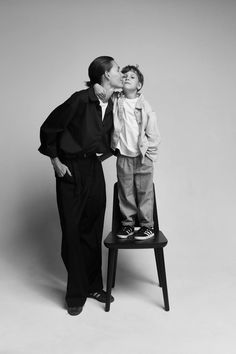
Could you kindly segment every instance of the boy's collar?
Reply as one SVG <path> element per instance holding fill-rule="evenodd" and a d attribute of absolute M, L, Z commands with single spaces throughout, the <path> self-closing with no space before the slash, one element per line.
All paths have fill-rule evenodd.
<path fill-rule="evenodd" d="M 124 97 L 125 99 L 125 95 L 123 91 L 121 91 L 118 93 L 119 97 Z M 136 99 L 138 96 L 138 98 L 142 96 L 143 95 L 142 92 L 137 92 L 137 94 Z"/>
<path fill-rule="evenodd" d="M 144 99 L 143 94 L 142 92 L 137 92 L 137 97 L 138 99 L 135 107 L 139 109 L 143 108 L 142 107 L 142 104 L 141 104 L 143 100 Z M 125 98 L 124 92 L 122 91 L 120 92 L 118 97 L 121 98 Z"/>

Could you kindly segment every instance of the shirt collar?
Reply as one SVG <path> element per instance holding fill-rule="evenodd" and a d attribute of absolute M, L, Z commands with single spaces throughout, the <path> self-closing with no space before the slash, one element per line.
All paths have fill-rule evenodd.
<path fill-rule="evenodd" d="M 144 100 L 144 97 L 142 93 L 140 92 L 138 92 L 138 99 L 136 103 L 135 108 L 140 109 L 142 109 L 142 104 Z M 124 100 L 125 96 L 123 92 L 122 92 L 120 92 L 118 97 L 123 98 Z"/>

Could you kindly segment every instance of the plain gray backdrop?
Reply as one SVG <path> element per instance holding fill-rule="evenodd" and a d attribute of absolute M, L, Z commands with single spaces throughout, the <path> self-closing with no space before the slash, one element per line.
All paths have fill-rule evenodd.
<path fill-rule="evenodd" d="M 0 315 L 0 353 L 18 354 L 51 353 L 146 353 L 185 354 L 234 353 L 233 330 L 235 326 L 235 232 L 236 198 L 235 187 L 236 175 L 235 156 L 236 146 L 235 99 L 236 25 L 236 2 L 228 0 L 145 0 L 96 1 L 56 0 L 0 0 L 1 64 L 0 68 L 1 102 L 1 207 L 0 284 L 1 288 Z M 163 309 L 162 293 L 158 286 L 153 253 L 148 251 L 125 251 L 120 255 L 117 272 L 117 285 L 114 291 L 115 301 L 108 314 L 101 305 L 89 299 L 81 316 L 70 318 L 62 306 L 66 282 L 66 274 L 60 258 L 61 235 L 56 205 L 54 175 L 49 159 L 38 153 L 40 125 L 54 108 L 68 98 L 73 92 L 84 88 L 89 63 L 99 55 L 112 55 L 121 67 L 128 64 L 138 64 L 145 77 L 143 92 L 157 114 L 162 139 L 158 161 L 155 165 L 155 181 L 160 227 L 170 242 L 165 250 L 167 275 L 171 310 L 167 314 Z M 104 238 L 111 228 L 112 190 L 116 178 L 115 161 L 113 157 L 103 163 L 107 186 L 107 209 L 104 228 Z M 104 280 L 106 273 L 107 251 L 103 250 Z"/>

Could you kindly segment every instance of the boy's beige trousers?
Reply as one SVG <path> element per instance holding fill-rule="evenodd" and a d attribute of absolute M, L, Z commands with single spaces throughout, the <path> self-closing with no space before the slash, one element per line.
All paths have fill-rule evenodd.
<path fill-rule="evenodd" d="M 139 226 L 153 227 L 153 162 L 146 156 L 143 165 L 141 162 L 141 155 L 134 157 L 130 157 L 119 155 L 117 158 L 117 167 L 118 189 L 118 194 L 120 210 L 122 215 L 122 226 L 135 226 L 135 217 L 137 214 Z"/>

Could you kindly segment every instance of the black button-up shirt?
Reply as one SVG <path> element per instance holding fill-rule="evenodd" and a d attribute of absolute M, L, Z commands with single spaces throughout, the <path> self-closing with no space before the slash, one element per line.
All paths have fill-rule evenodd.
<path fill-rule="evenodd" d="M 113 127 L 113 105 L 111 100 L 108 101 L 108 104 L 103 121 L 102 118 L 102 111 L 98 100 L 92 87 L 75 93 L 61 105 L 54 109 L 42 125 L 40 131 L 41 146 L 38 148 L 41 153 L 53 158 L 64 154 L 75 154 L 80 152 L 89 153 L 107 153 L 111 151 L 110 144 L 111 131 Z"/>

